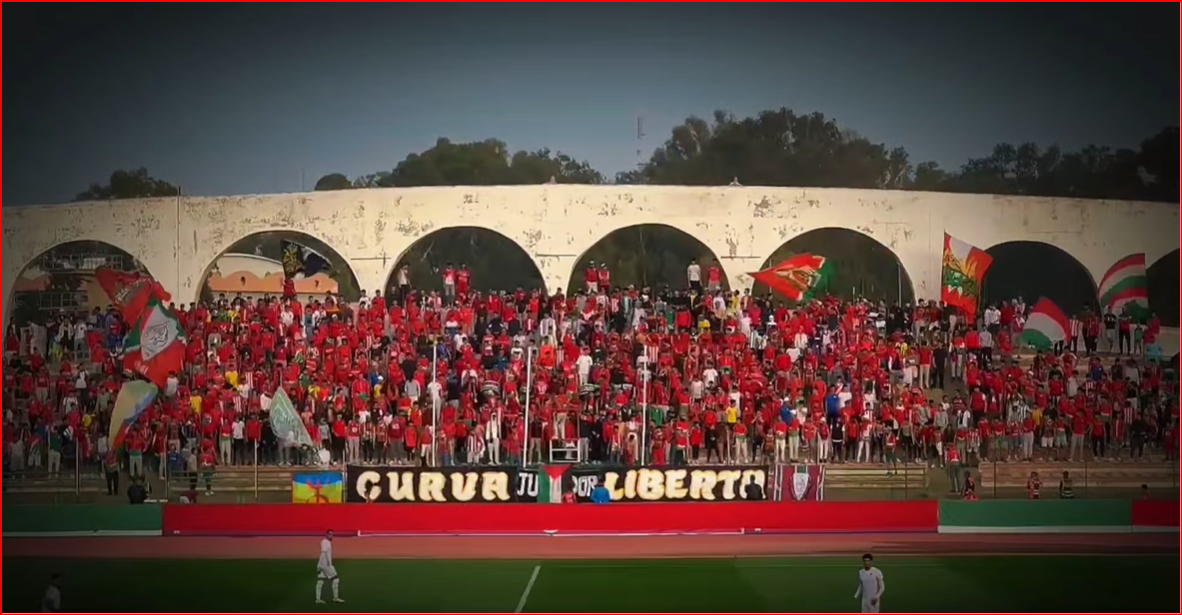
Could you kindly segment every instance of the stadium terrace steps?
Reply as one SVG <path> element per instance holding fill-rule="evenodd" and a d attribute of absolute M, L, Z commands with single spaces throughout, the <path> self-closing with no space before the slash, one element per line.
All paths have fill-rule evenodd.
<path fill-rule="evenodd" d="M 256 473 L 254 468 L 250 466 L 219 467 L 213 478 L 212 485 L 215 492 L 237 493 L 242 492 L 254 492 L 256 483 Z M 298 468 L 267 466 L 259 466 L 257 474 L 258 491 L 263 492 L 290 492 L 292 485 L 293 474 L 309 471 L 323 471 L 317 468 Z M 172 492 L 182 492 L 188 490 L 191 480 L 189 474 L 178 474 L 170 477 L 169 487 Z M 205 485 L 203 478 L 197 474 L 197 491 L 204 491 Z"/>
<path fill-rule="evenodd" d="M 926 467 L 921 464 L 900 465 L 892 471 L 886 464 L 829 464 L 825 470 L 825 489 L 912 489 L 918 492 L 927 486 Z"/>
<path fill-rule="evenodd" d="M 983 464 L 980 468 L 980 485 L 983 490 L 1002 489 L 1025 489 L 1031 472 L 1038 472 L 1043 484 L 1043 491 L 1052 491 L 1057 488 L 1058 482 L 1064 470 L 1071 473 L 1075 490 L 1101 488 L 1122 488 L 1135 489 L 1147 484 L 1150 488 L 1177 488 L 1179 479 L 1177 465 L 1165 463 L 1134 463 L 1104 462 L 1084 464 L 1063 462 L 1059 463 L 1015 463 Z"/>
<path fill-rule="evenodd" d="M 73 467 L 64 469 L 56 476 L 51 476 L 45 471 L 28 471 L 17 473 L 5 473 L 3 477 L 4 492 L 15 494 L 46 494 L 73 493 L 76 489 L 80 492 L 87 493 L 106 493 L 106 486 L 104 478 L 95 471 L 84 471 L 76 479 Z M 121 480 L 121 487 L 125 484 Z"/>

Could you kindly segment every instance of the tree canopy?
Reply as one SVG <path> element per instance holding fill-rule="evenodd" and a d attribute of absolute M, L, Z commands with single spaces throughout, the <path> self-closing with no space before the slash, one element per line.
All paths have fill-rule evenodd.
<path fill-rule="evenodd" d="M 1117 199 L 1179 202 L 1179 128 L 1167 127 L 1131 149 L 1092 145 L 1071 152 L 1054 145 L 998 143 L 991 151 L 949 170 L 932 161 L 913 161 L 904 147 L 874 142 L 820 113 L 799 113 L 783 107 L 741 119 L 720 110 L 709 120 L 691 116 L 675 128 L 640 168 L 618 174 L 611 180 L 618 184 L 747 185 L 884 189 L 1102 199 Z M 432 148 L 407 156 L 389 169 L 351 177 L 341 171 L 325 175 L 315 183 L 315 190 L 458 185 L 601 184 L 608 180 L 587 162 L 551 149 L 512 152 L 504 142 L 493 139 L 460 144 L 441 137 Z M 400 261 L 410 264 L 415 284 L 435 283 L 445 263 L 468 263 L 478 287 L 514 288 L 535 286 L 541 278 L 528 257 L 512 244 L 478 228 L 440 230 L 419 241 Z M 617 284 L 681 284 L 689 257 L 707 265 L 709 255 L 697 241 L 670 228 L 653 226 L 622 230 L 601 240 L 583 259 L 608 263 Z M 831 259 L 839 252 L 842 286 L 895 301 L 905 286 L 895 268 L 879 263 L 884 250 L 852 237 L 836 236 L 825 239 Z M 112 173 L 108 185 L 92 185 L 78 200 L 173 196 L 179 189 L 139 169 Z M 777 254 L 808 250 L 804 235 L 799 242 L 784 246 Z"/>
<path fill-rule="evenodd" d="M 145 167 L 132 170 L 117 170 L 111 174 L 107 184 L 103 185 L 96 183 L 91 184 L 88 189 L 80 193 L 75 197 L 75 201 L 86 201 L 179 196 L 180 189 L 166 181 L 153 178 Z"/>

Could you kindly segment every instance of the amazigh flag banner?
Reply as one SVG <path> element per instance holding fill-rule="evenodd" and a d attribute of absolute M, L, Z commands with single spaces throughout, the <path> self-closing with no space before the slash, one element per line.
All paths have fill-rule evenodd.
<path fill-rule="evenodd" d="M 125 321 L 129 323 L 137 322 L 150 301 L 154 300 L 164 303 L 171 302 L 171 297 L 156 280 L 146 274 L 121 272 L 110 268 L 103 267 L 95 271 L 96 279 L 117 309 L 119 309 Z"/>
<path fill-rule="evenodd" d="M 282 256 L 282 264 L 286 278 L 292 278 L 297 274 L 301 274 L 305 277 L 310 277 L 318 273 L 332 270 L 328 259 L 314 250 L 296 242 L 287 240 L 281 242 Z"/>
<path fill-rule="evenodd" d="M 1109 310 L 1118 315 L 1124 314 L 1139 322 L 1144 322 L 1149 319 L 1150 313 L 1148 298 L 1148 286 L 1145 254 L 1141 253 L 1128 256 L 1115 263 L 1102 278 L 1098 288 L 1099 304 L 1105 311 Z"/>
<path fill-rule="evenodd" d="M 127 337 L 125 349 L 124 364 L 125 369 L 141 375 L 161 389 L 165 388 L 170 373 L 180 374 L 183 365 L 186 348 L 186 341 L 184 332 L 175 313 L 153 298 L 144 310 L 139 320 L 130 331 Z"/>
<path fill-rule="evenodd" d="M 1067 318 L 1059 307 L 1049 299 L 1041 298 L 1034 307 L 1023 328 L 1020 338 L 1023 342 L 1039 350 L 1049 350 L 1057 343 L 1065 341 L 1070 331 L 1070 325 Z"/>
<path fill-rule="evenodd" d="M 159 389 L 151 383 L 135 380 L 123 384 L 116 398 L 112 413 L 108 436 L 111 450 L 118 450 L 121 446 L 128 429 L 156 398 Z"/>
<path fill-rule="evenodd" d="M 793 256 L 773 267 L 750 274 L 756 281 L 764 284 L 773 291 L 791 301 L 797 302 L 808 301 L 827 289 L 828 283 L 832 268 L 828 260 L 822 256 L 805 253 Z"/>
<path fill-rule="evenodd" d="M 941 299 L 945 304 L 963 310 L 970 322 L 974 321 L 978 310 L 982 280 L 994 259 L 985 252 L 946 233 L 945 232 L 942 265 Z"/>

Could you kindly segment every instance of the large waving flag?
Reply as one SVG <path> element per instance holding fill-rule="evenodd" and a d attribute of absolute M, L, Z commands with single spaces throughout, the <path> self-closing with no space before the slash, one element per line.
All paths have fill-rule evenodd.
<path fill-rule="evenodd" d="M 282 263 L 286 278 L 292 278 L 297 274 L 302 274 L 306 277 L 310 277 L 318 273 L 331 270 L 331 265 L 328 259 L 314 250 L 296 242 L 284 239 L 281 243 L 282 253 Z"/>
<path fill-rule="evenodd" d="M 95 271 L 95 278 L 128 323 L 137 322 L 150 301 L 155 300 L 164 303 L 171 301 L 171 297 L 156 280 L 146 274 L 123 272 L 104 267 Z"/>
<path fill-rule="evenodd" d="M 282 388 L 278 388 L 272 401 L 269 416 L 273 433 L 287 446 L 303 446 L 316 448 L 301 419 L 289 397 Z"/>
<path fill-rule="evenodd" d="M 1070 331 L 1070 326 L 1067 318 L 1058 306 L 1047 298 L 1040 298 L 1026 322 L 1020 337 L 1023 342 L 1039 350 L 1047 350 L 1052 348 L 1055 344 L 1066 340 Z"/>
<path fill-rule="evenodd" d="M 942 264 L 941 301 L 964 311 L 969 321 L 974 321 L 979 307 L 981 283 L 993 260 L 986 252 L 945 233 Z"/>
<path fill-rule="evenodd" d="M 160 388 L 165 388 L 170 373 L 180 374 L 183 365 L 186 346 L 185 334 L 174 312 L 152 298 L 127 337 L 124 360 L 125 369 L 140 374 Z"/>
<path fill-rule="evenodd" d="M 1140 322 L 1148 321 L 1150 313 L 1148 298 L 1148 286 L 1145 254 L 1140 253 L 1128 256 L 1118 261 L 1112 266 L 1101 280 L 1098 290 L 1099 303 L 1102 308 L 1119 315 L 1123 313 Z"/>
<path fill-rule="evenodd" d="M 143 412 L 147 409 L 157 396 L 159 388 L 150 383 L 136 380 L 127 382 L 123 384 L 116 398 L 112 413 L 108 436 L 111 450 L 119 450 L 128 429 Z"/>
<path fill-rule="evenodd" d="M 832 267 L 828 260 L 822 256 L 805 253 L 793 256 L 773 267 L 750 274 L 755 280 L 768 286 L 771 290 L 792 301 L 800 302 L 809 300 L 827 289 Z"/>

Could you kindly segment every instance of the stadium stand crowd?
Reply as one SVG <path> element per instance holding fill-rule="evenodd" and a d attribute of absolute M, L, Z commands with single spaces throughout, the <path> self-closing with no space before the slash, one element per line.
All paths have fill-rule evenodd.
<path fill-rule="evenodd" d="M 535 290 L 475 292 L 467 269 L 443 268 L 441 292 L 411 289 L 405 270 L 397 272 L 393 288 L 352 302 L 298 298 L 292 292 L 256 300 L 221 296 L 207 303 L 174 306 L 188 335 L 187 364 L 128 433 L 125 451 L 110 451 L 106 436 L 113 401 L 126 377 L 119 358 L 127 325 L 113 309 L 8 332 L 5 342 L 3 458 L 8 473 L 42 468 L 55 474 L 76 451 L 86 468 L 120 467 L 135 475 L 252 464 L 303 465 L 318 462 L 309 451 L 283 446 L 266 419 L 280 386 L 291 399 L 313 441 L 331 453 L 331 463 L 443 465 L 517 463 L 546 461 L 554 449 L 577 450 L 585 462 L 639 463 L 668 464 L 779 462 L 849 463 L 912 460 L 933 465 L 973 458 L 1011 461 L 1141 457 L 1149 446 L 1176 455 L 1178 436 L 1177 382 L 1164 377 L 1160 361 L 1146 359 L 1160 324 L 1137 325 L 1111 314 L 1081 314 L 1071 319 L 1071 338 L 1052 352 L 1016 352 L 1027 307 L 1019 300 L 988 307 L 971 323 L 933 301 L 910 307 L 825 298 L 791 311 L 772 298 L 724 290 L 720 268 L 691 263 L 682 288 L 616 288 L 606 267 L 593 265 L 586 273 L 584 291 L 568 296 Z"/>

